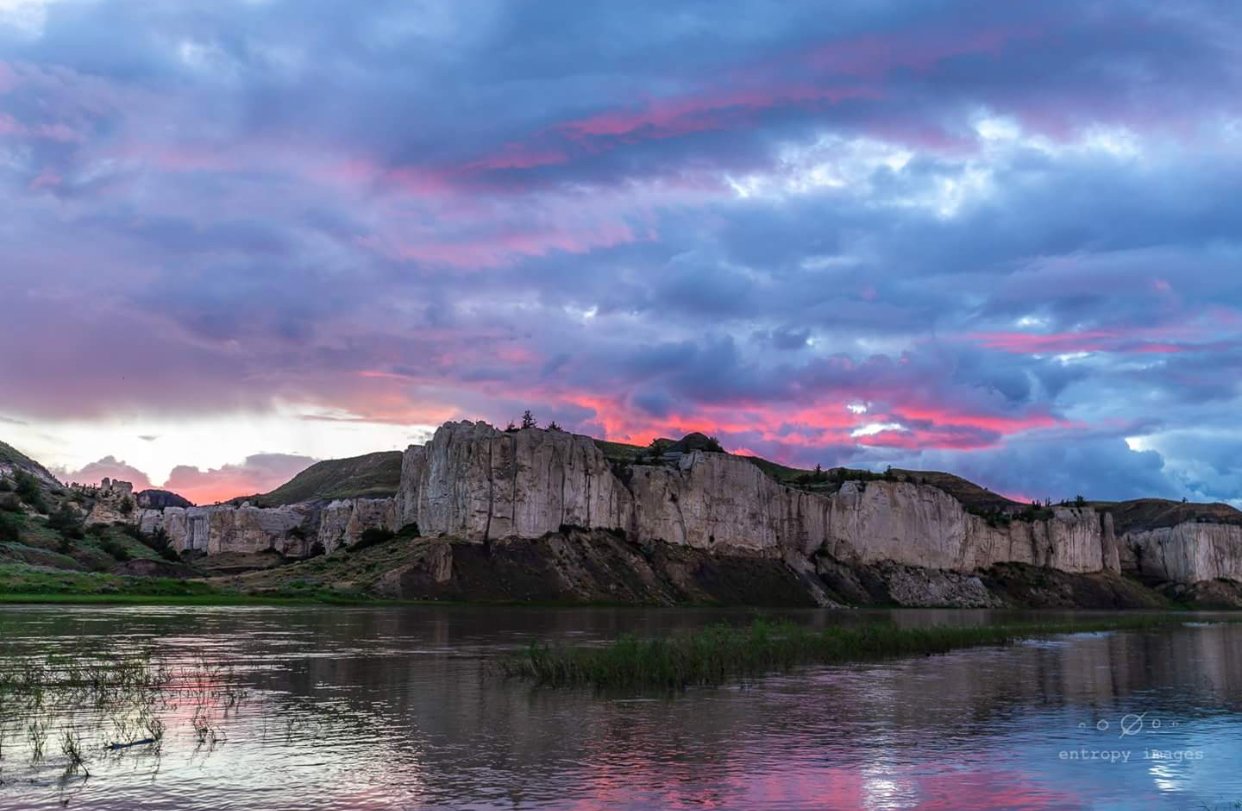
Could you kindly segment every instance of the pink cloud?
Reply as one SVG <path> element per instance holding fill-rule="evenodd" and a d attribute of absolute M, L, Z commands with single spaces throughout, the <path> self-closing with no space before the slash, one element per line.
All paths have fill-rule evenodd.
<path fill-rule="evenodd" d="M 19 121 L 10 115 L 0 112 L 0 136 L 28 137 L 59 142 L 81 142 L 85 140 L 84 136 L 62 123 L 29 125 Z"/>
<path fill-rule="evenodd" d="M 173 469 L 163 488 L 178 493 L 198 504 L 209 504 L 240 496 L 267 492 L 278 487 L 312 464 L 315 460 L 309 457 L 281 454 L 260 454 L 247 457 L 244 463 L 225 465 L 219 468 L 204 470 L 189 466 L 179 466 Z"/>
<path fill-rule="evenodd" d="M 136 492 L 153 487 L 146 473 L 112 456 L 107 456 L 97 461 L 90 463 L 75 471 L 62 470 L 56 472 L 63 481 L 94 485 L 98 485 L 103 478 L 132 482 Z"/>
<path fill-rule="evenodd" d="M 839 87 L 835 88 L 808 85 L 737 91 L 713 91 L 703 95 L 650 101 L 637 110 L 614 110 L 559 124 L 555 129 L 572 139 L 609 137 L 622 138 L 633 136 L 649 139 L 671 138 L 698 132 L 736 126 L 750 123 L 754 114 L 770 108 L 834 103 L 851 98 L 872 97 L 876 92 L 857 88 Z"/>
<path fill-rule="evenodd" d="M 1089 330 L 1043 333 L 1008 331 L 972 333 L 969 338 L 986 348 L 1016 354 L 1066 354 L 1084 352 L 1108 352 L 1126 354 L 1176 354 L 1204 351 L 1221 351 L 1237 345 L 1235 339 L 1198 341 L 1189 340 L 1192 332 L 1184 329 L 1095 329 Z"/>

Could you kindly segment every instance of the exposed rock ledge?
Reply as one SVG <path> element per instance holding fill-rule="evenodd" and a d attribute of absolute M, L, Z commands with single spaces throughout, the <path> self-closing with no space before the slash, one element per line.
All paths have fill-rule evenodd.
<path fill-rule="evenodd" d="M 460 422 L 444 424 L 426 446 L 412 446 L 405 454 L 398 500 L 399 524 L 417 523 L 423 533 L 480 542 L 512 537 L 536 539 L 565 527 L 620 530 L 637 542 L 661 541 L 726 554 L 825 554 L 849 564 L 894 563 L 957 572 L 971 572 L 1000 563 L 1020 563 L 1078 573 L 1121 570 L 1110 516 L 1088 508 L 1057 508 L 1050 519 L 993 526 L 937 487 L 904 482 L 848 482 L 832 495 L 809 493 L 780 484 L 744 458 L 696 450 L 682 456 L 675 466 L 633 465 L 615 469 L 591 438 L 558 431 L 531 429 L 504 433 L 485 423 Z"/>
<path fill-rule="evenodd" d="M 274 551 L 294 558 L 355 544 L 367 527 L 397 528 L 416 523 L 427 540 L 418 543 L 433 575 L 416 566 L 385 580 L 396 592 L 485 598 L 494 591 L 520 600 L 521 586 L 483 585 L 487 565 L 501 579 L 531 563 L 530 555 L 553 556 L 539 565 L 562 580 L 577 571 L 583 582 L 560 589 L 567 598 L 649 601 L 714 599 L 714 588 L 726 596 L 750 594 L 726 585 L 745 571 L 772 587 L 799 582 L 797 602 L 886 602 L 910 605 L 1076 604 L 1127 605 L 1143 602 L 1115 577 L 1122 571 L 1153 581 L 1185 585 L 1242 581 L 1242 526 L 1185 522 L 1159 529 L 1133 527 L 1117 538 L 1111 513 L 1088 506 L 1055 508 L 1040 520 L 991 521 L 967 511 L 957 499 L 937 486 L 911 481 L 846 481 L 833 493 L 808 492 L 781 484 L 743 457 L 696 450 L 658 464 L 612 463 L 590 437 L 549 430 L 500 431 L 484 423 L 446 423 L 425 446 L 411 446 L 403 456 L 399 491 L 395 498 L 311 502 L 272 508 L 227 505 L 135 511 L 131 518 L 145 531 L 166 530 L 175 548 L 212 554 Z M 607 583 L 609 575 L 649 584 L 642 589 Z M 452 583 L 435 579 L 434 571 L 457 571 Z M 699 580 L 683 578 L 689 560 Z M 1044 572 L 1038 577 L 1013 576 L 1025 571 Z"/>
<path fill-rule="evenodd" d="M 397 530 L 395 502 L 392 498 L 339 500 L 330 502 L 311 502 L 275 508 L 225 505 L 138 511 L 135 517 L 140 529 L 148 534 L 163 530 L 177 551 L 199 551 L 208 554 L 227 552 L 252 553 L 273 550 L 289 556 L 304 557 L 320 550 L 328 552 L 356 543 L 364 530 L 372 527 Z"/>

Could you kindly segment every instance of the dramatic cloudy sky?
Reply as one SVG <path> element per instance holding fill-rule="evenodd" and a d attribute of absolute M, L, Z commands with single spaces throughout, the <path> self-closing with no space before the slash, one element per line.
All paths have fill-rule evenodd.
<path fill-rule="evenodd" d="M 638 442 L 700 428 L 734 448 L 797 464 L 946 468 L 1015 495 L 1242 499 L 1242 3 L 1222 2 L 884 2 L 509 2 L 0 0 L 0 436 L 78 480 L 112 474 L 179 489 L 200 501 L 268 488 L 314 459 L 404 446 L 448 418 L 512 419 L 526 407 L 573 430 Z"/>

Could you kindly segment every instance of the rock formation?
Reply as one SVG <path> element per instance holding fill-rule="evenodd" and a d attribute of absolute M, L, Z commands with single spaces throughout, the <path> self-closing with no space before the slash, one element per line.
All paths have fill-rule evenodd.
<path fill-rule="evenodd" d="M 313 502 L 273 508 L 228 505 L 140 510 L 135 517 L 139 527 L 145 533 L 165 532 L 174 548 L 181 552 L 194 551 L 210 554 L 225 552 L 253 553 L 271 550 L 294 557 L 304 557 L 319 551 L 330 552 L 356 543 L 366 528 L 397 529 L 395 503 L 392 498 L 339 500 L 327 503 Z"/>
<path fill-rule="evenodd" d="M 868 564 L 882 561 L 965 573 L 1000 563 L 1021 563 L 1073 572 L 1119 571 L 1119 553 L 1109 516 L 1089 508 L 1057 508 L 1050 519 L 990 525 L 985 518 L 968 513 L 956 499 L 936 487 L 905 482 L 846 482 L 835 494 L 810 493 L 778 483 L 745 458 L 697 450 L 683 454 L 672 464 L 612 465 L 592 439 L 563 432 L 530 429 L 504 433 L 484 423 L 459 422 L 443 425 L 427 445 L 411 447 L 406 453 L 398 498 L 400 524 L 417 523 L 423 534 L 482 541 L 512 537 L 537 538 L 567 527 L 623 530 L 634 542 L 663 542 L 726 553 L 768 556 L 825 554 L 848 563 Z"/>
<path fill-rule="evenodd" d="M 1128 569 L 1153 580 L 1190 584 L 1214 580 L 1229 580 L 1242 582 L 1242 526 L 1213 523 L 1183 522 L 1173 526 L 1131 531 L 1124 536 Z"/>
<path fill-rule="evenodd" d="M 400 485 L 395 497 L 311 501 L 266 508 L 250 504 L 138 509 L 129 518 L 147 532 L 166 531 L 175 549 L 207 553 L 276 551 L 294 558 L 354 545 L 367 529 L 417 526 L 424 540 L 410 545 L 411 563 L 384 576 L 385 591 L 416 597 L 483 596 L 525 600 L 529 594 L 585 599 L 692 600 L 752 594 L 737 584 L 756 573 L 799 591 L 794 603 L 884 602 L 906 605 L 1146 605 L 1161 598 L 1119 574 L 1188 586 L 1206 581 L 1242 581 L 1242 515 L 1224 505 L 1208 505 L 1210 512 L 1153 500 L 1095 507 L 1087 503 L 1029 509 L 964 483 L 1014 509 L 997 513 L 946 486 L 944 474 L 841 477 L 809 487 L 789 487 L 746 458 L 708 450 L 703 443 L 669 443 L 639 456 L 610 458 L 593 439 L 557 430 L 498 430 L 484 422 L 444 424 L 427 444 L 408 448 L 401 461 Z M 125 488 L 111 482 L 98 504 L 112 516 Z"/>

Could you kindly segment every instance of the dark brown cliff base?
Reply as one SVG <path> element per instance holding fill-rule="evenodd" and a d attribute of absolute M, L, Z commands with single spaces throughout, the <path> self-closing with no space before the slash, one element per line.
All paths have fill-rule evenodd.
<path fill-rule="evenodd" d="M 1227 605 L 1231 593 L 1224 586 L 1201 593 L 1164 592 L 1127 577 L 1110 574 L 1072 574 L 1013 563 L 970 574 L 906 566 L 888 562 L 868 565 L 850 564 L 822 556 L 809 563 L 772 557 L 716 553 L 661 543 L 639 545 L 611 532 L 569 530 L 533 540 L 513 538 L 482 544 L 443 539 L 394 540 L 377 546 L 214 580 L 224 589 L 268 596 L 291 596 L 310 591 L 329 591 L 390 599 L 522 603 L 674 605 L 745 605 L 779 607 L 854 606 L 1005 608 L 1159 609 L 1187 605 L 1207 607 Z"/>

